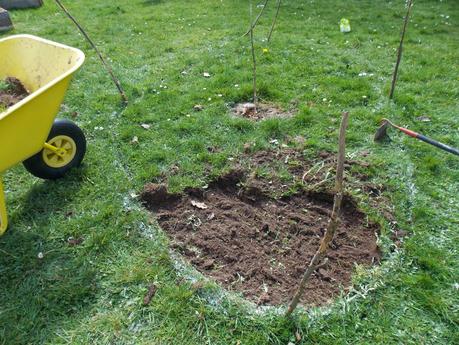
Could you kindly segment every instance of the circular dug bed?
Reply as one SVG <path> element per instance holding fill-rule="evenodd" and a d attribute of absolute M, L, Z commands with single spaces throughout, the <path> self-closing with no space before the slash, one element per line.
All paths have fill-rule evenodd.
<path fill-rule="evenodd" d="M 156 214 L 158 222 L 171 239 L 172 246 L 184 256 L 201 272 L 217 281 L 229 290 L 241 292 L 248 299 L 260 305 L 274 305 L 287 303 L 295 292 L 305 268 L 313 256 L 326 229 L 333 202 L 333 195 L 325 193 L 301 193 L 291 196 L 274 199 L 261 189 L 242 182 L 243 176 L 239 173 L 222 177 L 212 183 L 204 190 L 190 189 L 181 194 L 168 194 L 165 185 L 150 184 L 145 187 L 142 198 L 147 207 Z M 325 304 L 339 293 L 341 287 L 349 287 L 355 264 L 370 266 L 379 260 L 379 253 L 376 242 L 377 225 L 368 222 L 366 215 L 359 211 L 350 197 L 344 197 L 341 223 L 328 254 L 328 264 L 316 271 L 312 277 L 302 301 L 306 305 L 318 305 Z"/>

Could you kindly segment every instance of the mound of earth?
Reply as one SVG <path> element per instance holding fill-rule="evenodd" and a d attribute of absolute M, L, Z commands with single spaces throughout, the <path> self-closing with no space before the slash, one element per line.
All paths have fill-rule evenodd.
<path fill-rule="evenodd" d="M 20 101 L 29 95 L 29 93 L 24 86 L 21 81 L 16 78 L 12 77 L 7 77 L 4 81 L 0 81 L 0 109 L 6 109 L 12 106 Z"/>

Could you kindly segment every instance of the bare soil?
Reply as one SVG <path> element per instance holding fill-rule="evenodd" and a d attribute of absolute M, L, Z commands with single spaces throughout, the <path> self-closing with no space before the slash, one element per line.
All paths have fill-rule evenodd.
<path fill-rule="evenodd" d="M 316 192 L 299 191 L 289 196 L 279 196 L 281 187 L 291 185 L 280 180 L 259 177 L 243 169 L 236 169 L 214 181 L 205 189 L 189 189 L 180 194 L 169 194 L 163 184 L 147 184 L 141 198 L 147 207 L 156 214 L 158 222 L 172 240 L 172 246 L 191 262 L 198 270 L 219 282 L 227 289 L 241 292 L 248 299 L 260 305 L 276 305 L 288 302 L 294 293 L 306 266 L 316 251 L 327 225 L 333 202 L 333 195 L 325 191 Z M 376 242 L 376 234 L 380 227 L 368 221 L 367 216 L 359 210 L 351 197 L 346 196 L 343 203 L 342 222 L 328 255 L 328 264 L 316 271 L 301 302 L 308 305 L 320 305 L 328 302 L 337 295 L 341 287 L 350 287 L 352 273 L 356 264 L 368 266 L 378 263 L 380 254 Z M 256 166 L 279 161 L 279 154 L 285 159 L 301 159 L 302 155 L 293 150 L 279 151 L 265 151 L 255 154 L 250 160 Z M 300 164 L 290 166 L 286 164 L 297 179 L 303 177 L 305 167 Z M 323 161 L 333 159 L 324 156 Z"/>
<path fill-rule="evenodd" d="M 0 109 L 5 108 L 5 109 L 10 107 L 17 103 L 29 95 L 29 93 L 19 79 L 12 77 L 7 77 L 2 84 L 5 84 L 6 87 L 0 88 Z"/>
<path fill-rule="evenodd" d="M 292 117 L 293 113 L 290 111 L 285 111 L 273 104 L 269 103 L 257 103 L 256 107 L 251 103 L 239 103 L 234 106 L 231 111 L 234 116 L 247 118 L 254 121 L 259 121 L 264 119 L 275 118 L 285 118 Z"/>

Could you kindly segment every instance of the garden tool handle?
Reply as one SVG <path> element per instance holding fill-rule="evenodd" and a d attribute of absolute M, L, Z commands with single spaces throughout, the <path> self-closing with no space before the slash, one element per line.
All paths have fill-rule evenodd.
<path fill-rule="evenodd" d="M 392 126 L 398 129 L 407 135 L 425 142 L 443 150 L 448 152 L 459 156 L 459 150 L 448 145 L 444 144 L 411 130 L 395 125 L 391 123 Z"/>
<path fill-rule="evenodd" d="M 429 138 L 421 134 L 418 134 L 416 138 L 432 145 L 443 150 L 456 155 L 459 156 L 459 150 L 450 146 L 439 142 Z"/>

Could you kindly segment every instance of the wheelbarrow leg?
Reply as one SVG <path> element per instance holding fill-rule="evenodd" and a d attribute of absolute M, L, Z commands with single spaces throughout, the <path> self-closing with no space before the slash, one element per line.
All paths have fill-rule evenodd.
<path fill-rule="evenodd" d="M 2 180 L 0 175 L 0 237 L 5 232 L 8 226 L 8 222 L 7 215 L 5 199 Z"/>

